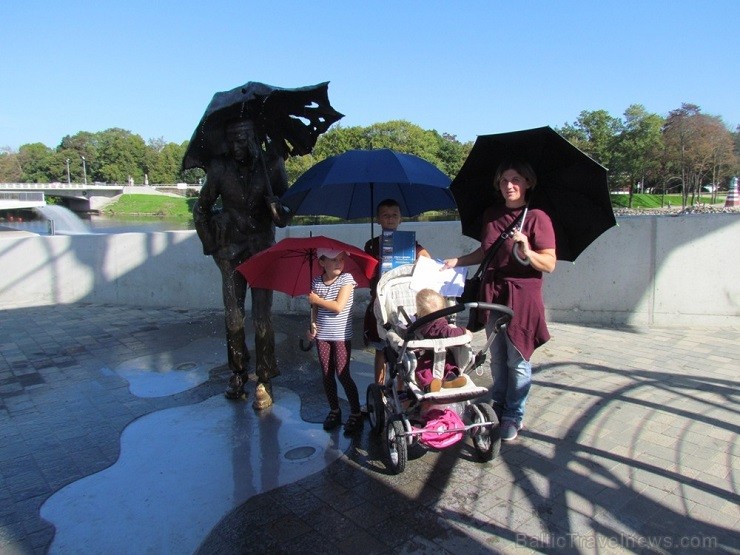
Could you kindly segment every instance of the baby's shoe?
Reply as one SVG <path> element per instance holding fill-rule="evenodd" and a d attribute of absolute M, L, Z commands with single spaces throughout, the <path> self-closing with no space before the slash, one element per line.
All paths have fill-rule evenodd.
<path fill-rule="evenodd" d="M 442 382 L 442 388 L 457 388 L 464 387 L 467 383 L 467 378 L 463 375 L 451 379 L 447 379 Z"/>
<path fill-rule="evenodd" d="M 433 393 L 436 392 L 440 391 L 440 390 L 442 386 L 442 382 L 439 378 L 434 378 L 431 382 L 428 387 L 429 392 Z"/>

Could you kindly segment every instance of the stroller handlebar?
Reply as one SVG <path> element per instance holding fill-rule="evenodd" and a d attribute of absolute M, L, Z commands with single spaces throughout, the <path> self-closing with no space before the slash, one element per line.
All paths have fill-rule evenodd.
<path fill-rule="evenodd" d="M 407 335 L 412 334 L 420 327 L 439 318 L 460 312 L 465 310 L 465 305 L 457 304 L 433 312 L 417 319 L 407 327 L 406 332 Z"/>
<path fill-rule="evenodd" d="M 484 310 L 500 312 L 507 325 L 513 316 L 513 311 L 507 306 L 493 303 L 475 302 L 452 305 L 426 315 L 416 320 L 406 328 L 406 337 L 411 335 L 420 327 L 439 318 L 458 313 L 471 308 L 478 308 Z"/>
<path fill-rule="evenodd" d="M 501 312 L 504 315 L 510 320 L 512 319 L 514 314 L 512 309 L 504 305 L 497 304 L 493 303 L 479 302 L 471 302 L 464 305 L 465 308 L 477 308 L 485 310 Z"/>

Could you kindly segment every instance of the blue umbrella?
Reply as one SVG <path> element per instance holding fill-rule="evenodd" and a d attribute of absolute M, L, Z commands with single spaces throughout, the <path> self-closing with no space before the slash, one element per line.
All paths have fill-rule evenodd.
<path fill-rule="evenodd" d="M 332 215 L 347 219 L 374 217 L 377 202 L 390 197 L 399 203 L 402 215 L 409 217 L 431 210 L 456 209 L 455 199 L 449 189 L 451 179 L 429 162 L 413 155 L 399 153 L 389 149 L 372 150 L 351 150 L 321 161 L 302 174 L 280 200 L 296 214 L 311 215 Z"/>

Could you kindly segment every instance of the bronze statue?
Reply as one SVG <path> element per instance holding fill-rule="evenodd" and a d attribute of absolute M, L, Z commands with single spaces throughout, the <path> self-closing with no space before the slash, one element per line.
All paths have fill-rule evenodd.
<path fill-rule="evenodd" d="M 211 255 L 221 272 L 229 367 L 232 373 L 225 395 L 230 399 L 244 399 L 247 395 L 244 387 L 247 380 L 249 353 L 246 346 L 244 323 L 247 282 L 235 268 L 246 259 L 275 243 L 275 226 L 283 227 L 290 222 L 290 212 L 278 200 L 288 187 L 284 160 L 290 154 L 309 154 L 319 135 L 342 116 L 329 105 L 327 90 L 328 83 L 296 89 L 283 89 L 251 82 L 243 86 L 214 96 L 191 140 L 183 161 L 183 169 L 200 167 L 206 170 L 206 179 L 193 210 L 196 231 L 203 245 L 204 254 Z M 271 379 L 280 374 L 276 362 L 274 333 L 271 320 L 272 290 L 252 288 L 252 317 L 255 330 L 255 372 L 258 380 L 253 407 L 260 410 L 272 405 Z"/>

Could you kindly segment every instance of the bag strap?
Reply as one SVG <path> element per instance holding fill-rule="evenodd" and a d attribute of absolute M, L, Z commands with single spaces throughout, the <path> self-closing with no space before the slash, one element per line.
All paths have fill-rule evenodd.
<path fill-rule="evenodd" d="M 514 220 L 501 234 L 487 250 L 483 260 L 473 276 L 473 279 L 478 278 L 491 261 L 496 252 L 503 242 L 506 239 L 510 237 L 512 232 L 523 218 L 523 217 L 527 210 L 527 205 L 524 209 Z"/>

